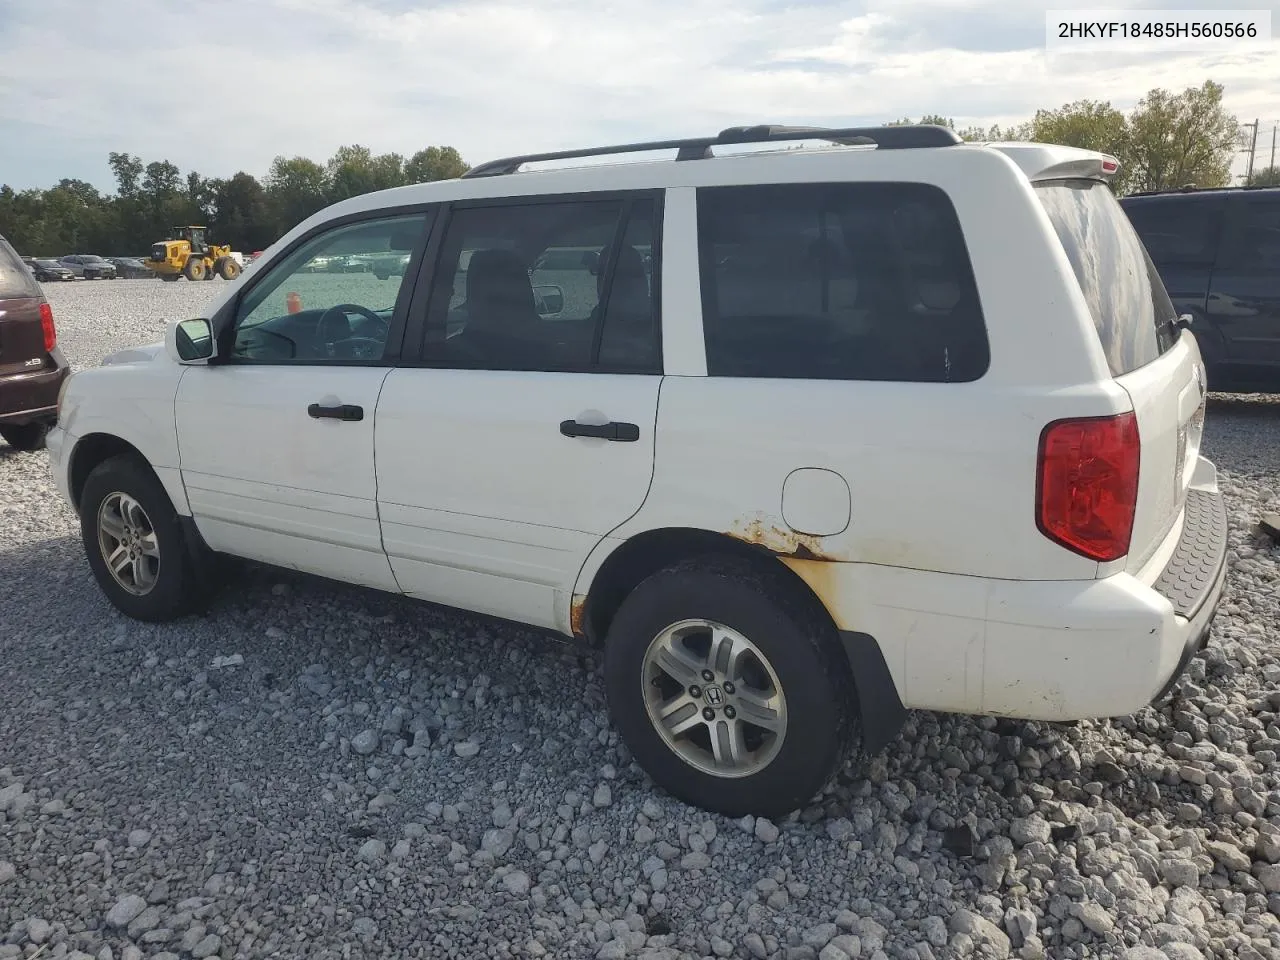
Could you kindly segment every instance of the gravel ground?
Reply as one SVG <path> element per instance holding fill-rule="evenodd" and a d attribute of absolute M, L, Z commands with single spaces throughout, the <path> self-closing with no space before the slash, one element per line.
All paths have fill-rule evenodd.
<path fill-rule="evenodd" d="M 868 779 L 846 778 L 819 804 L 784 822 L 726 820 L 689 809 L 656 792 L 632 764 L 607 722 L 598 661 L 545 638 L 375 594 L 249 569 L 205 618 L 147 627 L 116 615 L 92 583 L 70 513 L 55 496 L 44 455 L 0 449 L 0 580 L 8 586 L 0 628 L 0 957 L 371 957 L 741 958 L 1122 957 L 1137 960 L 1280 957 L 1280 599 L 1280 551 L 1252 533 L 1259 509 L 1280 507 L 1280 399 L 1213 398 L 1207 438 L 1229 498 L 1233 579 L 1208 652 L 1194 662 L 1172 705 L 1119 721 L 1061 726 L 916 714 L 899 742 L 871 764 Z M 219 284 L 121 282 L 50 287 L 65 352 L 82 367 L 116 347 L 158 339 L 167 318 L 195 316 Z"/>

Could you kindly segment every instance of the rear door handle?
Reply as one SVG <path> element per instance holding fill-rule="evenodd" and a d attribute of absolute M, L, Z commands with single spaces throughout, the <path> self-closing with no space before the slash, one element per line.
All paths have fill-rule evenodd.
<path fill-rule="evenodd" d="M 307 408 L 308 415 L 313 418 L 320 419 L 325 418 L 346 421 L 362 421 L 364 416 L 363 406 L 347 404 L 329 406 L 323 406 L 317 403 L 313 403 Z"/>
<path fill-rule="evenodd" d="M 611 422 L 604 424 L 583 424 L 573 420 L 566 420 L 561 422 L 560 429 L 561 434 L 567 437 L 581 437 L 598 438 L 618 442 L 633 442 L 638 440 L 640 433 L 638 425 L 625 422 Z"/>

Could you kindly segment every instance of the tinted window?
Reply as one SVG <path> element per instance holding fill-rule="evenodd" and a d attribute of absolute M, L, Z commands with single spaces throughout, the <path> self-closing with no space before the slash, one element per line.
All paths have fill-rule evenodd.
<path fill-rule="evenodd" d="M 1252 201 L 1243 203 L 1240 213 L 1240 225 L 1237 233 L 1223 250 L 1220 262 L 1221 267 L 1237 272 L 1254 272 L 1275 274 L 1280 271 L 1280 202 L 1260 202 Z"/>
<path fill-rule="evenodd" d="M 1125 212 L 1107 186 L 1099 181 L 1054 181 L 1037 185 L 1037 193 L 1061 242 L 1089 308 L 1113 376 L 1119 376 L 1152 362 L 1177 343 L 1176 313 L 1163 284 Z"/>
<path fill-rule="evenodd" d="M 462 208 L 452 212 L 445 232 L 429 308 L 427 359 L 450 366 L 510 370 L 610 370 L 647 372 L 657 366 L 657 313 L 648 257 L 651 253 L 655 204 L 650 200 L 585 200 Z"/>
<path fill-rule="evenodd" d="M 709 375 L 718 376 L 954 382 L 975 380 L 985 372 L 989 358 L 986 334 L 969 259 L 953 207 L 942 190 L 923 184 L 863 183 L 778 185 L 700 189 L 698 207 L 704 329 Z"/>
<path fill-rule="evenodd" d="M 377 361 L 382 358 L 405 271 L 401 263 L 423 241 L 426 223 L 423 213 L 342 225 L 317 235 L 270 268 L 238 304 L 231 357 L 241 362 L 283 363 L 328 361 L 338 363 Z"/>
<path fill-rule="evenodd" d="M 0 238 L 0 299 L 12 299 L 39 296 L 39 289 L 35 283 L 28 268 L 6 241 Z"/>
<path fill-rule="evenodd" d="M 1220 199 L 1203 197 L 1179 197 L 1153 200 L 1135 199 L 1122 205 L 1155 264 L 1194 264 L 1211 265 L 1215 258 L 1222 206 Z"/>
<path fill-rule="evenodd" d="M 615 256 L 612 244 L 603 252 L 600 262 L 602 269 L 612 269 L 608 290 L 608 299 L 600 332 L 599 362 L 610 369 L 641 371 L 660 368 L 657 285 L 653 270 L 653 221 L 646 203 L 644 211 L 636 210 L 629 220 Z"/>

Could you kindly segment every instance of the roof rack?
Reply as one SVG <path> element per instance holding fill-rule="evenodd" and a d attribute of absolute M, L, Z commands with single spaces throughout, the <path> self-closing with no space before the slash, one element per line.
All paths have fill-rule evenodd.
<path fill-rule="evenodd" d="M 706 159 L 715 156 L 710 149 L 715 146 L 819 139 L 841 145 L 873 145 L 881 149 L 907 149 L 949 146 L 964 142 L 954 131 L 939 125 L 904 125 L 857 128 L 835 128 L 767 125 L 729 127 L 715 136 L 646 142 L 514 156 L 490 161 L 470 169 L 463 177 L 471 178 L 515 173 L 524 163 L 677 149 L 676 161 Z"/>
<path fill-rule="evenodd" d="M 1264 184 L 1243 184 L 1215 187 L 1199 187 L 1189 184 L 1180 186 L 1154 190 L 1138 191 L 1124 195 L 1128 197 L 1139 197 L 1162 196 L 1192 193 L 1242 191 L 1253 191 L 1269 189 L 1276 189 L 1278 185 Z"/>

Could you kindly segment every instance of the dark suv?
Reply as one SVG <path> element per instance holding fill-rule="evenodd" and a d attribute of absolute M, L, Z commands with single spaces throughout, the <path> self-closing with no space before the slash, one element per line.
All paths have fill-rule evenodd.
<path fill-rule="evenodd" d="M 5 239 L 0 235 L 0 436 L 12 446 L 24 450 L 37 449 L 42 445 L 48 428 L 56 419 L 58 392 L 71 371 L 56 343 L 56 333 L 52 311 L 33 275 Z"/>
<path fill-rule="evenodd" d="M 1280 392 L 1280 188 L 1227 188 L 1130 195 L 1120 200 L 1148 251 L 1179 313 L 1188 314 L 1206 364 L 1210 390 L 1240 392 Z"/>

